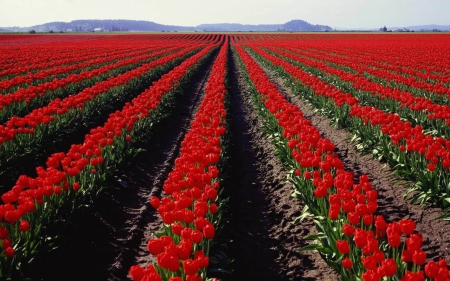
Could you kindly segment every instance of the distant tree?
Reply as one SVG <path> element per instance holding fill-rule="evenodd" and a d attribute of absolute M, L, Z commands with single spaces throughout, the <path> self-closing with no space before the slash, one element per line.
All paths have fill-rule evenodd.
<path fill-rule="evenodd" d="M 35 34 L 37 32 L 34 30 L 30 30 L 29 33 L 31 34 Z"/>
<path fill-rule="evenodd" d="M 53 30 L 50 30 L 49 33 L 54 33 Z"/>
<path fill-rule="evenodd" d="M 387 29 L 385 25 L 382 29 L 383 32 L 387 32 Z"/>

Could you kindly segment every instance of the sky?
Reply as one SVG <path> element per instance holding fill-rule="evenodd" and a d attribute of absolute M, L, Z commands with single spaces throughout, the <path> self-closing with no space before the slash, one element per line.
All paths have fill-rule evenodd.
<path fill-rule="evenodd" d="M 5 27 L 19 26 L 26 27 L 56 21 L 68 22 L 80 19 L 123 19 L 152 21 L 161 24 L 191 26 L 207 23 L 277 24 L 281 24 L 294 19 L 301 19 L 313 24 L 329 25 L 333 28 L 360 28 L 401 27 L 430 24 L 450 25 L 450 0 L 157 0 L 20 0 L 0 0 L 0 26 Z"/>

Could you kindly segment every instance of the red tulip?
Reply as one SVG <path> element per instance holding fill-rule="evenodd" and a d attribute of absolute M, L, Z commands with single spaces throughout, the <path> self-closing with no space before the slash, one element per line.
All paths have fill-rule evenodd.
<path fill-rule="evenodd" d="M 347 256 L 342 262 L 342 266 L 346 269 L 350 269 L 351 268 L 353 264 L 349 258 Z"/>
<path fill-rule="evenodd" d="M 348 241 L 342 240 L 338 240 L 336 243 L 336 245 L 340 253 L 346 255 L 344 254 L 348 254 L 350 250 L 349 246 Z"/>

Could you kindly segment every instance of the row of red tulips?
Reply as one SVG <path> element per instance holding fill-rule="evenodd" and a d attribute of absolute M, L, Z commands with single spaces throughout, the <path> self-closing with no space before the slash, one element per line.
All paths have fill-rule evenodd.
<path fill-rule="evenodd" d="M 4 193 L 20 174 L 27 173 L 32 167 L 27 168 L 22 166 L 23 162 L 30 162 L 37 166 L 42 164 L 49 153 L 67 149 L 74 140 L 81 141 L 82 138 L 76 136 L 86 134 L 90 129 L 103 123 L 107 115 L 116 110 L 121 108 L 125 102 L 128 102 L 149 86 L 163 74 L 167 72 L 196 51 L 193 46 L 189 52 L 188 48 L 181 51 L 152 62 L 154 67 L 149 69 L 140 67 L 121 75 L 95 85 L 96 92 L 91 92 L 89 87 L 74 96 L 69 97 L 61 101 L 57 99 L 51 102 L 49 106 L 37 109 L 23 118 L 13 117 L 8 123 L 11 127 L 6 127 L 8 131 L 13 133 L 13 139 L 3 142 L 0 148 L 0 163 L 5 163 L 0 171 L 2 181 L 0 190 Z M 56 148 L 47 148 L 53 144 Z M 18 120 L 29 121 L 17 123 Z M 118 83 L 108 83 L 114 81 Z"/>
<path fill-rule="evenodd" d="M 85 88 L 95 86 L 95 83 L 107 80 L 131 70 L 135 68 L 146 64 L 177 49 L 178 48 L 164 48 L 150 54 L 144 54 L 124 60 L 120 60 L 113 64 L 103 66 L 97 69 L 86 71 L 76 74 L 69 75 L 65 78 L 57 79 L 34 86 L 34 85 L 25 88 L 21 88 L 12 93 L 0 95 L 0 121 L 5 122 L 10 117 L 27 113 L 31 110 L 43 106 L 56 98 L 63 98 L 70 95 L 74 95 Z"/>
<path fill-rule="evenodd" d="M 425 89 L 432 92 L 434 88 L 438 90 L 443 86 L 447 85 L 450 81 L 449 72 L 444 68 L 437 69 L 435 68 L 431 71 L 425 71 L 419 67 L 423 67 L 419 63 L 409 67 L 399 63 L 399 58 L 394 54 L 389 54 L 387 55 L 379 52 L 369 53 L 363 51 L 365 50 L 356 49 L 348 50 L 341 48 L 338 50 L 334 49 L 330 53 L 326 51 L 330 49 L 326 47 L 319 50 L 315 48 L 306 50 L 307 55 L 317 55 L 319 51 L 319 54 L 326 55 L 327 59 L 330 55 L 333 59 L 338 58 L 344 60 L 348 60 L 345 64 L 351 64 L 352 68 L 357 67 L 355 68 L 363 67 L 367 72 L 375 75 L 379 74 L 393 80 L 401 81 L 407 85 L 412 87 Z"/>
<path fill-rule="evenodd" d="M 388 35 L 369 35 L 365 34 L 357 35 L 296 35 L 284 36 L 280 35 L 276 36 L 272 35 L 270 41 L 277 46 L 279 41 L 287 42 L 311 53 L 320 54 L 327 57 L 331 56 L 340 57 L 347 56 L 352 63 L 351 68 L 355 67 L 358 63 L 352 61 L 353 56 L 364 57 L 368 64 L 378 68 L 387 69 L 392 72 L 396 72 L 408 76 L 416 76 L 421 80 L 425 81 L 432 80 L 439 81 L 445 84 L 449 83 L 450 71 L 447 67 L 450 57 L 446 51 L 450 44 L 450 37 L 444 34 L 440 35 L 433 34 L 409 35 L 405 34 L 392 36 Z M 261 37 L 257 40 L 253 39 L 253 43 L 259 42 Z"/>
<path fill-rule="evenodd" d="M 151 40 L 143 40 L 138 35 L 131 38 L 125 38 L 121 36 L 104 36 L 100 37 L 84 36 L 77 35 L 79 40 L 75 42 L 71 40 L 56 42 L 51 42 L 57 39 L 53 36 L 49 37 L 49 42 L 43 44 L 39 42 L 40 37 L 36 36 L 28 36 L 28 44 L 16 44 L 12 46 L 0 46 L 0 75 L 3 79 L 36 72 L 61 66 L 65 66 L 89 60 L 96 56 L 99 57 L 107 57 L 109 53 L 114 53 L 119 50 L 134 50 L 149 47 L 149 41 L 155 43 L 164 38 L 147 38 Z M 61 39 L 71 39 L 65 36 Z M 2 35 L 2 39 L 6 36 Z"/>
<path fill-rule="evenodd" d="M 293 78 L 292 83 L 298 83 L 298 93 L 311 102 L 324 113 L 327 113 L 334 118 L 344 127 L 352 131 L 357 136 L 357 140 L 365 146 L 367 150 L 385 158 L 394 166 L 399 164 L 397 171 L 407 178 L 418 182 L 412 190 L 421 191 L 412 200 L 421 202 L 430 201 L 445 207 L 449 205 L 446 198 L 450 198 L 450 192 L 447 188 L 450 178 L 446 175 L 450 164 L 450 141 L 443 138 L 426 135 L 424 130 L 420 125 L 414 126 L 409 122 L 401 120 L 400 116 L 394 113 L 387 113 L 379 109 L 369 106 L 360 106 L 358 99 L 331 84 L 327 83 L 280 58 L 258 49 L 254 49 L 257 54 L 274 64 L 282 67 L 280 71 Z"/>
<path fill-rule="evenodd" d="M 124 47 L 118 50 L 114 50 L 102 56 L 97 53 L 92 53 L 90 57 L 85 60 L 80 60 L 80 58 L 73 58 L 69 65 L 60 64 L 53 67 L 47 67 L 45 64 L 39 71 L 26 73 L 26 74 L 7 79 L 0 80 L 0 93 L 5 94 L 16 90 L 19 88 L 25 88 L 31 85 L 36 85 L 56 79 L 61 79 L 71 74 L 75 74 L 86 71 L 95 69 L 110 64 L 117 62 L 119 60 L 150 53 L 156 50 L 156 46 L 140 46 L 140 48 L 127 49 Z"/>
<path fill-rule="evenodd" d="M 226 92 L 225 83 L 228 48 L 228 39 L 223 44 L 213 66 L 205 88 L 205 95 L 193 120 L 190 128 L 181 144 L 180 155 L 175 161 L 175 166 L 164 183 L 163 188 L 165 195 L 162 199 L 153 196 L 149 202 L 158 211 L 164 224 L 159 236 L 148 241 L 148 251 L 157 257 L 157 264 L 144 267 L 137 265 L 130 268 L 130 276 L 135 281 L 168 280 L 172 281 L 193 280 L 197 281 L 206 279 L 206 269 L 209 263 L 210 239 L 215 238 L 215 229 L 220 221 L 220 211 L 217 203 L 220 185 L 218 164 L 221 160 L 221 139 L 225 132 L 225 121 L 226 115 L 224 101 Z"/>
<path fill-rule="evenodd" d="M 78 122 L 81 118 L 86 118 L 102 108 L 102 104 L 111 104 L 116 100 L 130 100 L 136 94 L 135 90 L 140 88 L 140 84 L 144 85 L 149 84 L 151 80 L 173 67 L 200 46 L 186 47 L 179 51 L 152 61 L 118 76 L 109 78 L 103 82 L 97 83 L 93 86 L 85 89 L 75 95 L 72 95 L 62 100 L 56 99 L 50 102 L 47 106 L 36 109 L 24 117 L 12 117 L 4 126 L 0 124 L 0 150 L 3 154 L 0 158 L 2 162 L 12 158 L 20 157 L 21 147 L 30 147 L 31 144 L 37 145 L 56 132 L 60 132 L 65 129 L 74 130 L 71 123 Z"/>
<path fill-rule="evenodd" d="M 330 66 L 326 63 L 299 56 L 295 53 L 294 54 L 284 51 L 277 50 L 276 52 L 289 59 L 317 69 L 320 75 L 329 75 L 338 83 L 342 81 L 348 82 L 347 89 L 354 95 L 364 95 L 357 90 L 366 92 L 373 95 L 367 99 L 366 103 L 377 103 L 394 104 L 398 108 L 408 107 L 410 110 L 408 118 L 413 120 L 418 119 L 423 122 L 427 120 L 439 119 L 447 121 L 447 125 L 450 124 L 450 103 L 448 97 L 450 94 L 450 88 L 441 87 L 443 89 L 432 88 L 430 92 L 420 93 L 422 92 L 404 90 L 379 83 L 384 81 L 374 81 L 363 76 L 363 72 L 371 72 L 361 67 L 356 68 L 357 72 L 353 68 L 344 70 L 340 68 Z M 443 98 L 436 94 L 440 94 L 447 95 Z M 285 48 L 293 52 L 293 48 Z M 380 78 L 387 80 L 386 76 Z M 375 101 L 369 101 L 371 97 Z M 420 115 L 425 115 L 422 119 Z M 272 46 L 271 50 L 275 50 Z"/>
<path fill-rule="evenodd" d="M 40 167 L 36 169 L 38 176 L 34 178 L 22 175 L 10 191 L 2 195 L 3 205 L 0 205 L 0 238 L 2 242 L 3 250 L 0 254 L 1 276 L 7 276 L 16 270 L 20 263 L 28 261 L 45 241 L 40 235 L 42 226 L 48 224 L 65 212 L 69 212 L 76 208 L 85 201 L 94 198 L 101 190 L 101 182 L 119 166 L 125 156 L 133 152 L 132 144 L 148 132 L 154 122 L 159 120 L 165 105 L 187 81 L 215 46 L 205 47 L 168 73 L 164 75 L 149 88 L 143 92 L 130 103 L 126 103 L 123 110 L 112 113 L 104 125 L 93 129 L 85 137 L 84 144 L 73 144 L 68 152 L 53 153 L 46 162 L 46 168 Z"/>
<path fill-rule="evenodd" d="M 342 280 L 380 280 L 385 277 L 391 280 L 450 280 L 448 267 L 444 260 L 426 262 L 426 253 L 421 250 L 422 242 L 422 235 L 414 231 L 415 223 L 411 220 L 402 220 L 398 222 L 386 222 L 382 215 L 375 215 L 377 210 L 377 191 L 373 189 L 367 175 L 361 175 L 358 183 L 354 182 L 354 175 L 352 171 L 345 171 L 343 163 L 334 152 L 335 146 L 330 140 L 321 137 L 320 133 L 303 115 L 298 107 L 288 102 L 278 90 L 276 85 L 270 82 L 260 66 L 237 44 L 235 48 L 243 62 L 242 69 L 248 73 L 249 81 L 254 88 L 255 106 L 266 120 L 266 126 L 272 134 L 281 156 L 292 172 L 292 181 L 296 190 L 296 195 L 304 201 L 320 233 L 314 237 L 320 244 L 305 248 L 319 250 L 331 266 L 340 272 Z"/>

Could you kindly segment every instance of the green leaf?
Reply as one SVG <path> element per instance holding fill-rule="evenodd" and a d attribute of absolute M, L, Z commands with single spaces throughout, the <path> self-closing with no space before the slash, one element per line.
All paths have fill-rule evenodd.
<path fill-rule="evenodd" d="M 312 244 L 305 246 L 297 250 L 302 251 L 319 251 L 322 247 L 323 249 L 322 245 L 318 244 Z"/>
<path fill-rule="evenodd" d="M 311 234 L 313 235 L 309 235 L 303 238 L 303 240 L 317 240 L 322 238 L 325 236 L 322 234 Z"/>

